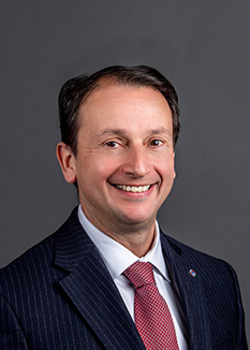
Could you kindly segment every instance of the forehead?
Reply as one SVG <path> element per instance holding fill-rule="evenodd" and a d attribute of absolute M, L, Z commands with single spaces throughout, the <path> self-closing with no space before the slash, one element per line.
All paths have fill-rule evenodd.
<path fill-rule="evenodd" d="M 131 141 L 140 140 L 140 141 L 157 134 L 165 135 L 169 139 L 169 143 L 173 141 L 173 129 L 172 114 L 169 105 L 161 93 L 157 90 L 147 87 L 136 87 L 112 85 L 99 88 L 93 91 L 84 104 L 80 107 L 78 119 L 79 130 L 77 136 L 78 142 L 90 145 L 94 145 L 113 135 L 119 135 Z"/>
<path fill-rule="evenodd" d="M 135 115 L 141 112 L 150 115 L 151 112 L 153 117 L 157 113 L 164 113 L 171 114 L 170 108 L 167 101 L 159 91 L 151 87 L 123 85 L 108 82 L 104 82 L 92 91 L 85 101 L 82 104 L 79 109 L 79 116 L 81 120 L 93 118 L 97 112 L 99 115 L 105 115 L 105 112 L 110 113 L 108 112 L 116 113 L 121 116 L 124 114 L 127 116 L 134 111 Z"/>

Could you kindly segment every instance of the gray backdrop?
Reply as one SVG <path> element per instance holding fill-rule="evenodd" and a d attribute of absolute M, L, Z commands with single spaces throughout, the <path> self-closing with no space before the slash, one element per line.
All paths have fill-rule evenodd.
<path fill-rule="evenodd" d="M 111 64 L 146 64 L 154 66 L 164 73 L 176 86 L 180 96 L 182 130 L 176 153 L 177 177 L 173 191 L 159 213 L 159 220 L 163 229 L 171 235 L 195 248 L 226 260 L 234 266 L 239 278 L 247 319 L 250 314 L 250 256 L 249 252 L 250 206 L 249 186 L 250 162 L 250 112 L 249 99 L 250 77 L 249 69 L 250 55 L 250 0 L 128 0 L 54 1 L 0 0 L 1 51 L 1 79 L 0 176 L 1 180 L 0 265 L 3 266 L 56 229 L 66 218 L 77 201 L 75 189 L 63 180 L 55 154 L 55 148 L 59 138 L 59 125 L 57 117 L 57 97 L 59 89 L 65 80 L 82 72 L 89 73 Z M 250 328 L 248 321 L 248 335 Z"/>

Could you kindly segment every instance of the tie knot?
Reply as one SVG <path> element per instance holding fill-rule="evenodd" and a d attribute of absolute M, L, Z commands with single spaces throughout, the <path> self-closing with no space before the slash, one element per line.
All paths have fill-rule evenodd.
<path fill-rule="evenodd" d="M 124 271 L 124 275 L 132 282 L 136 289 L 149 284 L 155 284 L 155 280 L 154 278 L 152 265 L 150 263 L 137 261 Z"/>

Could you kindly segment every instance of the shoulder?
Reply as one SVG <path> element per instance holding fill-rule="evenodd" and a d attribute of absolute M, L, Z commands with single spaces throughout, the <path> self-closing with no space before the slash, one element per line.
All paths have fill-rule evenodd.
<path fill-rule="evenodd" d="M 244 323 L 244 312 L 242 304 L 239 286 L 236 274 L 231 265 L 224 261 L 192 248 L 168 236 L 161 232 L 161 239 L 163 250 L 167 258 L 180 293 L 185 305 L 193 305 L 198 310 L 205 309 L 206 317 L 205 322 L 209 323 L 215 343 L 226 337 L 224 332 L 227 328 L 229 334 L 234 334 L 235 348 L 237 343 L 242 341 L 244 345 L 238 348 L 246 348 L 245 342 Z M 234 338 L 230 338 L 231 344 Z"/>
<path fill-rule="evenodd" d="M 233 285 L 238 286 L 237 276 L 232 266 L 228 262 L 205 253 L 195 249 L 187 245 L 182 243 L 171 237 L 165 234 L 161 230 L 161 239 L 164 250 L 169 258 L 171 263 L 177 261 L 179 265 L 187 266 L 189 270 L 189 268 L 199 274 L 203 281 L 203 283 L 211 288 L 216 284 L 220 284 L 223 289 Z"/>
<path fill-rule="evenodd" d="M 32 288 L 37 285 L 43 280 L 49 278 L 52 270 L 52 266 L 54 266 L 55 252 L 55 248 L 57 237 L 59 237 L 66 232 L 69 232 L 71 228 L 67 226 L 72 225 L 72 216 L 76 218 L 76 210 L 75 208 L 69 218 L 63 223 L 59 229 L 34 246 L 29 249 L 19 257 L 9 264 L 0 270 L 0 292 L 4 295 L 11 293 L 11 289 L 19 290 L 31 287 L 31 280 L 33 284 Z"/>
<path fill-rule="evenodd" d="M 75 267 L 93 248 L 93 244 L 83 229 L 78 219 L 77 211 L 77 207 L 75 207 L 69 217 L 60 227 L 57 231 L 49 236 L 39 243 L 28 250 L 22 255 L 4 268 L 0 270 L 0 294 L 9 295 L 16 293 L 21 293 L 32 288 L 34 292 L 40 288 L 45 288 L 52 285 Z"/>
<path fill-rule="evenodd" d="M 180 242 L 166 235 L 161 232 L 161 238 L 163 249 L 168 259 L 179 287 L 181 289 L 183 284 L 187 283 L 187 285 L 194 284 L 203 290 L 203 300 L 207 300 L 210 311 L 214 314 L 216 308 L 221 308 L 228 311 L 234 318 L 237 313 L 242 313 L 242 307 L 238 308 L 241 303 L 241 298 L 238 280 L 235 271 L 231 265 L 225 261 L 199 251 Z M 231 305 L 230 310 L 228 310 L 228 305 Z"/>
<path fill-rule="evenodd" d="M 8 294 L 14 286 L 19 286 L 23 285 L 24 281 L 27 281 L 27 285 L 29 284 L 29 280 L 34 279 L 39 279 L 39 276 L 43 276 L 44 272 L 51 264 L 53 258 L 54 244 L 54 233 L 52 235 L 46 238 L 41 242 L 31 248 L 24 253 L 8 265 L 0 270 L 0 292 L 4 294 Z"/>
<path fill-rule="evenodd" d="M 208 254 L 200 251 L 177 240 L 167 235 L 161 231 L 161 240 L 163 247 L 168 249 L 167 250 L 170 252 L 174 252 L 180 256 L 184 259 L 187 259 L 194 262 L 202 262 L 203 265 L 210 264 L 219 264 L 230 266 L 229 264 L 222 260 Z"/>

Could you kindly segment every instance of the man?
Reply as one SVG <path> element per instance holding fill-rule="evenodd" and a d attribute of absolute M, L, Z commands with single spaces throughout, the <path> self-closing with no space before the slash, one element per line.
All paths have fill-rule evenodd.
<path fill-rule="evenodd" d="M 65 180 L 77 186 L 80 204 L 58 231 L 33 248 L 1 271 L 0 276 L 1 306 L 0 349 L 68 349 L 72 350 L 89 349 L 129 350 L 148 349 L 203 350 L 214 349 L 227 350 L 234 349 L 243 350 L 247 349 L 244 327 L 244 315 L 235 271 L 226 263 L 196 251 L 178 242 L 162 233 L 156 221 L 157 212 L 171 190 L 175 178 L 174 161 L 174 147 L 178 137 L 179 127 L 177 94 L 172 84 L 156 70 L 145 66 L 131 67 L 113 66 L 100 71 L 90 76 L 80 76 L 67 81 L 59 94 L 59 106 L 62 141 L 58 144 L 57 155 Z"/>

